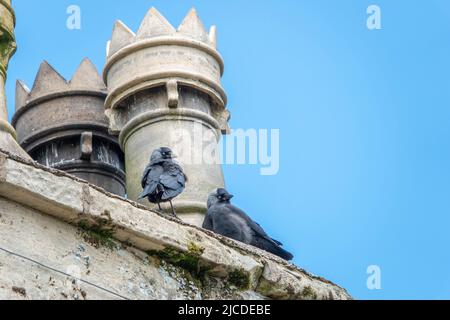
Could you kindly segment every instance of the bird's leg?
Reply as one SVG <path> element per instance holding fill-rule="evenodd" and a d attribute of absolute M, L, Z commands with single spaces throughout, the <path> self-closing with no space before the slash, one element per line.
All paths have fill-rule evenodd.
<path fill-rule="evenodd" d="M 158 203 L 159 211 L 162 212 L 162 209 L 160 203 Z"/>
<path fill-rule="evenodd" d="M 174 205 L 173 207 L 172 201 L 169 201 L 170 204 L 172 209 L 173 216 L 178 219 L 179 219 L 177 215 L 176 214 L 175 210 L 174 209 Z"/>

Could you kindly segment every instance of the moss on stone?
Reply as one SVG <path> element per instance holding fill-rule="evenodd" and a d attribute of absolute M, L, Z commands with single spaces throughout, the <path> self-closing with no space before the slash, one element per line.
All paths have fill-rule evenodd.
<path fill-rule="evenodd" d="M 157 256 L 163 260 L 169 263 L 182 268 L 192 273 L 196 273 L 198 269 L 199 257 L 195 255 L 188 253 L 184 253 L 172 248 L 167 248 L 162 251 L 150 251 L 149 254 Z"/>
<path fill-rule="evenodd" d="M 181 268 L 189 279 L 191 281 L 199 288 L 205 288 L 209 286 L 208 272 L 210 268 L 200 264 L 200 259 L 203 254 L 205 249 L 192 242 L 187 245 L 188 252 L 183 252 L 174 248 L 168 247 L 161 251 L 153 250 L 146 252 L 152 259 L 157 258 L 175 267 Z M 230 287 L 235 287 L 239 290 L 244 291 L 250 289 L 250 276 L 243 270 L 234 270 L 228 274 L 227 282 Z"/>
<path fill-rule="evenodd" d="M 241 270 L 235 270 L 231 272 L 230 272 L 228 276 L 228 282 L 236 287 L 241 290 L 245 290 L 249 289 L 250 285 L 250 280 L 249 276 L 245 271 Z"/>
<path fill-rule="evenodd" d="M 148 251 L 147 253 L 149 256 L 156 257 L 174 266 L 181 268 L 186 271 L 192 276 L 192 280 L 196 281 L 200 281 L 202 283 L 208 268 L 200 265 L 200 259 L 204 252 L 204 248 L 192 242 L 188 244 L 188 252 L 183 252 L 174 248 L 168 247 L 161 251 Z"/>
<path fill-rule="evenodd" d="M 4 30 L 0 30 L 0 62 L 1 68 L 2 68 L 6 69 L 8 61 L 10 57 L 13 53 L 15 49 L 14 42 L 14 41 Z"/>
<path fill-rule="evenodd" d="M 112 250 L 117 248 L 117 244 L 114 240 L 114 229 L 103 222 L 99 222 L 98 224 L 90 224 L 88 221 L 84 220 L 78 223 L 78 225 L 81 235 L 85 241 L 92 245 L 96 248 L 105 247 Z"/>

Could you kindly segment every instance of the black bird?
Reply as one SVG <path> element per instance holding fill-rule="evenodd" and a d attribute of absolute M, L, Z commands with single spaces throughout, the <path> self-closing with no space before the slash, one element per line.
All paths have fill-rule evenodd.
<path fill-rule="evenodd" d="M 282 248 L 282 243 L 269 237 L 262 227 L 251 219 L 248 215 L 238 208 L 232 205 L 230 201 L 234 196 L 230 194 L 224 189 L 219 189 L 208 197 L 208 211 L 203 226 L 203 228 L 227 237 L 259 248 L 269 252 L 289 261 L 293 259 L 293 255 Z"/>
<path fill-rule="evenodd" d="M 144 189 L 138 200 L 146 198 L 152 203 L 157 204 L 160 210 L 162 210 L 160 204 L 161 203 L 169 202 L 171 206 L 173 215 L 177 218 L 172 202 L 172 200 L 182 193 L 184 191 L 187 178 L 182 169 L 173 159 L 174 157 L 171 149 L 163 147 L 154 151 L 151 156 L 150 163 L 145 170 L 142 179 L 142 188 Z"/>

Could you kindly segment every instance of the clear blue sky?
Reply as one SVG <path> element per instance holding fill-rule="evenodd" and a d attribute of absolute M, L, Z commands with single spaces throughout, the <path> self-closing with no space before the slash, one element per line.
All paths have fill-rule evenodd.
<path fill-rule="evenodd" d="M 219 49 L 225 59 L 226 70 L 223 82 L 229 96 L 229 107 L 233 115 L 231 125 L 235 128 L 279 128 L 281 132 L 281 162 L 279 175 L 263 178 L 256 166 L 226 166 L 225 171 L 228 187 L 236 195 L 235 203 L 244 209 L 296 255 L 295 264 L 344 286 L 358 299 L 450 299 L 450 99 L 450 3 L 445 0 L 390 1 L 380 0 L 227 1 L 71 0 L 14 0 L 18 20 L 17 34 L 19 49 L 10 66 L 7 88 L 11 116 L 13 112 L 14 81 L 23 78 L 31 87 L 41 60 L 46 59 L 69 79 L 82 58 L 88 56 L 101 70 L 105 61 L 105 45 L 110 36 L 114 21 L 119 18 L 136 31 L 148 8 L 154 6 L 177 26 L 191 7 L 195 5 L 205 25 L 218 25 Z M 382 9 L 382 31 L 369 31 L 366 27 L 366 7 L 377 3 Z M 66 8 L 71 4 L 80 5 L 82 12 L 82 29 L 76 32 L 66 29 Z M 380 265 L 382 272 L 382 291 L 369 291 L 366 286 L 366 270 L 369 265 Z"/>

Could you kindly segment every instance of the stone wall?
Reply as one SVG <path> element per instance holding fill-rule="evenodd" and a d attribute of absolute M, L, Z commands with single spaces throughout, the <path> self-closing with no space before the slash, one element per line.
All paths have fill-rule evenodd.
<path fill-rule="evenodd" d="M 139 204 L 117 197 L 63 172 L 47 168 L 4 152 L 0 152 L 0 299 L 268 299 L 351 299 L 350 295 L 342 288 L 324 279 L 312 275 L 270 254 L 148 210 Z"/>

